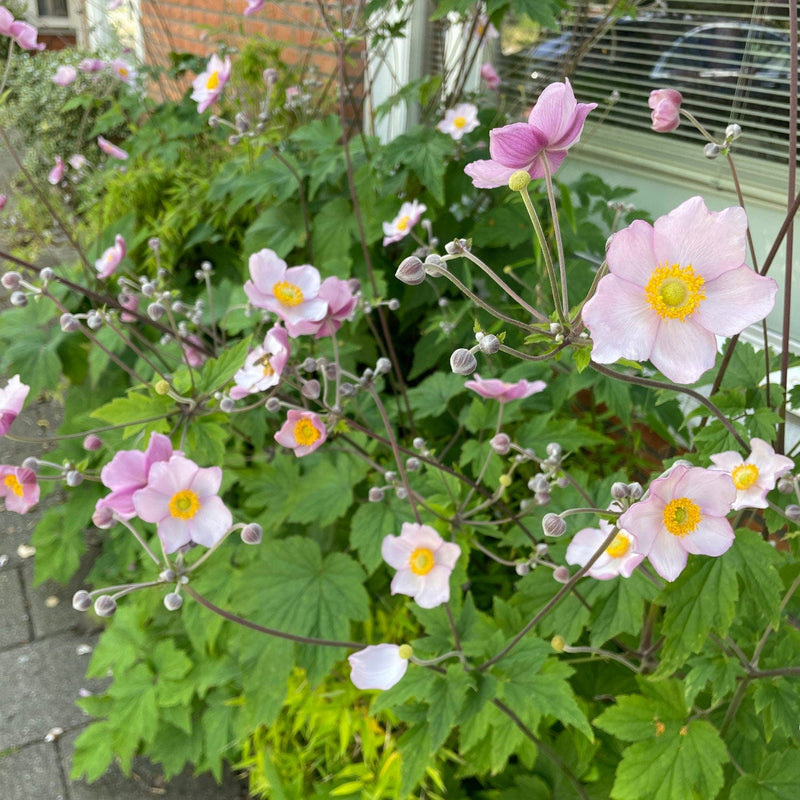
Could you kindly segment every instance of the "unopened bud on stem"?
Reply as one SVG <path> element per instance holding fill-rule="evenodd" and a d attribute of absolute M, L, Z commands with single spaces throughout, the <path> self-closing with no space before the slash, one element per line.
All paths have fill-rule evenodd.
<path fill-rule="evenodd" d="M 477 360 L 471 351 L 465 348 L 459 348 L 453 352 L 450 358 L 450 364 L 452 372 L 459 375 L 470 375 L 477 369 Z"/>
<path fill-rule="evenodd" d="M 547 536 L 554 537 L 561 537 L 566 531 L 566 523 L 559 515 L 552 513 L 548 513 L 543 517 L 542 524 L 543 531 Z"/>

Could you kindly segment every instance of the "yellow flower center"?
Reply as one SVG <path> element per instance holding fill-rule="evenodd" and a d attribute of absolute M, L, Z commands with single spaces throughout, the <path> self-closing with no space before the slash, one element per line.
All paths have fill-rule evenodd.
<path fill-rule="evenodd" d="M 435 565 L 433 552 L 427 548 L 417 548 L 412 553 L 409 560 L 409 565 L 412 572 L 417 575 L 425 575 L 431 571 Z"/>
<path fill-rule="evenodd" d="M 665 506 L 663 514 L 664 525 L 672 535 L 682 537 L 693 532 L 701 521 L 701 514 L 699 506 L 688 498 L 684 497 L 674 499 Z"/>
<path fill-rule="evenodd" d="M 463 116 L 458 116 L 454 118 L 453 123 L 454 126 L 459 129 L 463 128 L 466 124 L 466 118 Z"/>
<path fill-rule="evenodd" d="M 24 493 L 22 486 L 18 480 L 15 475 L 10 474 L 5 477 L 4 482 L 7 487 L 18 497 L 22 497 Z"/>
<path fill-rule="evenodd" d="M 613 558 L 620 558 L 626 554 L 630 547 L 631 542 L 630 537 L 626 532 L 620 531 L 615 537 L 606 549 L 606 553 Z"/>
<path fill-rule="evenodd" d="M 405 231 L 408 227 L 410 219 L 409 215 L 405 215 L 399 219 L 396 224 L 396 228 L 400 231 Z"/>
<path fill-rule="evenodd" d="M 759 477 L 759 471 L 757 466 L 753 464 L 747 464 L 743 463 L 732 471 L 732 478 L 737 490 L 745 490 L 750 488 Z"/>
<path fill-rule="evenodd" d="M 207 80 L 206 85 L 206 90 L 213 90 L 217 88 L 219 84 L 219 74 L 216 70 L 210 74 Z"/>
<path fill-rule="evenodd" d="M 320 438 L 321 434 L 310 420 L 304 418 L 297 421 L 294 426 L 294 437 L 297 443 L 302 446 L 308 446 L 313 444 Z"/>
<path fill-rule="evenodd" d="M 194 517 L 201 507 L 197 494 L 191 490 L 186 489 L 175 493 L 169 502 L 168 509 L 172 517 L 178 518 L 184 520 L 188 520 Z"/>
<path fill-rule="evenodd" d="M 290 283 L 286 281 L 280 281 L 273 285 L 273 293 L 277 300 L 283 305 L 293 307 L 298 305 L 303 302 L 304 298 L 303 292 L 299 286 Z"/>
<path fill-rule="evenodd" d="M 124 67 L 119 67 L 119 75 L 124 78 L 128 76 L 129 74 L 129 70 Z"/>
<path fill-rule="evenodd" d="M 684 321 L 687 316 L 691 316 L 705 298 L 702 288 L 704 284 L 703 277 L 695 273 L 691 265 L 683 267 L 678 264 L 667 266 L 661 266 L 653 272 L 645 288 L 645 294 L 650 305 L 662 319 L 677 319 Z"/>

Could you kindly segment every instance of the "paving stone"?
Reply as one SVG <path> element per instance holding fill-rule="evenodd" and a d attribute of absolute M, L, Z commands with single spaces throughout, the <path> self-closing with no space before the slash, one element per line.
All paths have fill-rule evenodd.
<path fill-rule="evenodd" d="M 160 768 L 142 757 L 134 760 L 132 776 L 127 779 L 115 765 L 95 783 L 89 784 L 82 780 L 70 782 L 70 800 L 151 800 L 155 796 L 173 800 L 239 800 L 248 796 L 241 785 L 231 773 L 225 775 L 220 787 L 209 774 L 194 777 L 190 768 L 168 782 L 165 781 Z M 81 731 L 70 731 L 58 742 L 65 774 L 69 776 L 75 740 Z"/>
<path fill-rule="evenodd" d="M 94 615 L 77 612 L 72 605 L 72 598 L 77 589 L 86 588 L 84 577 L 89 570 L 90 564 L 86 559 L 81 568 L 66 587 L 48 580 L 38 586 L 34 586 L 34 564 L 29 562 L 23 565 L 21 570 L 35 637 L 37 639 L 57 633 L 69 631 L 85 636 L 99 630 Z"/>
<path fill-rule="evenodd" d="M 18 570 L 7 568 L 0 570 L 0 608 L 2 612 L 0 616 L 0 649 L 25 643 L 31 640 L 30 634 L 29 619 Z"/>
<path fill-rule="evenodd" d="M 0 652 L 0 673 L 2 677 L 3 695 L 0 705 L 0 752 L 15 746 L 42 742 L 48 731 L 56 725 L 66 729 L 86 724 L 86 715 L 75 704 L 81 686 L 93 691 L 102 690 L 103 682 L 84 678 L 90 656 L 76 653 L 81 640 L 68 633 L 51 637 L 5 651 Z M 93 645 L 97 637 L 89 637 L 86 642 Z"/>
<path fill-rule="evenodd" d="M 61 775 L 57 750 L 54 744 L 42 743 L 25 747 L 0 755 L 0 784 L 3 800 L 55 800 L 66 797 Z M 108 796 L 107 800 L 113 800 L 113 796 Z"/>

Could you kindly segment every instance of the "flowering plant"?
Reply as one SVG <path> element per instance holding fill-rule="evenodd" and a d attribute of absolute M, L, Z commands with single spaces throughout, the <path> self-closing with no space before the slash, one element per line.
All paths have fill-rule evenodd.
<path fill-rule="evenodd" d="M 346 756 L 364 769 L 354 790 L 351 764 L 329 777 L 276 762 L 264 784 L 294 781 L 305 797 L 330 784 L 334 795 L 380 796 L 379 762 L 395 796 L 478 791 L 501 797 L 715 798 L 786 785 L 798 750 L 794 690 L 800 667 L 795 619 L 800 491 L 786 421 L 788 350 L 779 359 L 731 338 L 719 357 L 716 337 L 734 337 L 771 311 L 778 288 L 747 240 L 747 213 L 740 204 L 715 212 L 694 196 L 651 224 L 598 179 L 554 180 L 594 112 L 563 80 L 546 87 L 523 123 L 444 99 L 430 119 L 385 145 L 367 132 L 349 135 L 345 110 L 293 126 L 306 112 L 295 77 L 233 55 L 206 65 L 180 103 L 145 109 L 124 140 L 97 135 L 104 166 L 86 188 L 85 219 L 77 232 L 59 217 L 75 258 L 49 268 L 0 247 L 9 306 L 0 317 L 3 370 L 12 377 L 0 390 L 0 435 L 14 437 L 17 417 L 45 390 L 61 389 L 66 412 L 49 451 L 0 468 L 0 494 L 7 513 L 29 513 L 54 490 L 65 495 L 45 511 L 34 538 L 39 576 L 67 579 L 75 569 L 91 524 L 105 551 L 73 606 L 108 621 L 89 670 L 114 676 L 111 689 L 80 704 L 99 719 L 78 738 L 74 772 L 95 779 L 113 762 L 146 751 L 177 773 L 188 760 L 219 775 L 224 751 L 236 751 L 255 777 L 288 718 L 291 741 L 317 713 L 295 723 L 302 694 L 322 686 L 313 703 L 336 702 L 334 753 L 359 719 L 358 744 Z M 331 29 L 341 93 L 347 95 L 348 37 Z M 239 65 L 259 76 L 255 107 L 240 89 Z M 179 174 L 190 175 L 192 192 L 175 191 Z M 249 1 L 242 11 L 255 18 L 264 4 Z M 598 258 L 592 271 L 576 251 Z"/>

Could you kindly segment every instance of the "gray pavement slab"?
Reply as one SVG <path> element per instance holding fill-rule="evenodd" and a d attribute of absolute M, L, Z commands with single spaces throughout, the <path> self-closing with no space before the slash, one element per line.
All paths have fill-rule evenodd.
<path fill-rule="evenodd" d="M 4 568 L 0 572 L 0 618 L 0 649 L 26 643 L 30 640 L 30 623 L 20 575 L 17 569 Z"/>
<path fill-rule="evenodd" d="M 56 800 L 60 798 L 66 800 L 57 749 L 53 743 L 40 743 L 0 754 L 0 784 L 3 800 Z M 106 800 L 113 800 L 113 796 L 109 796 Z"/>
<path fill-rule="evenodd" d="M 0 705 L 0 751 L 30 743 L 40 743 L 53 727 L 70 728 L 86 724 L 87 719 L 83 711 L 74 704 L 83 686 L 91 691 L 100 691 L 103 682 L 84 678 L 90 655 L 79 655 L 77 649 L 80 642 L 74 635 L 66 633 L 0 652 L 0 673 L 3 677 L 3 696 Z M 90 645 L 97 639 L 88 639 Z"/>

